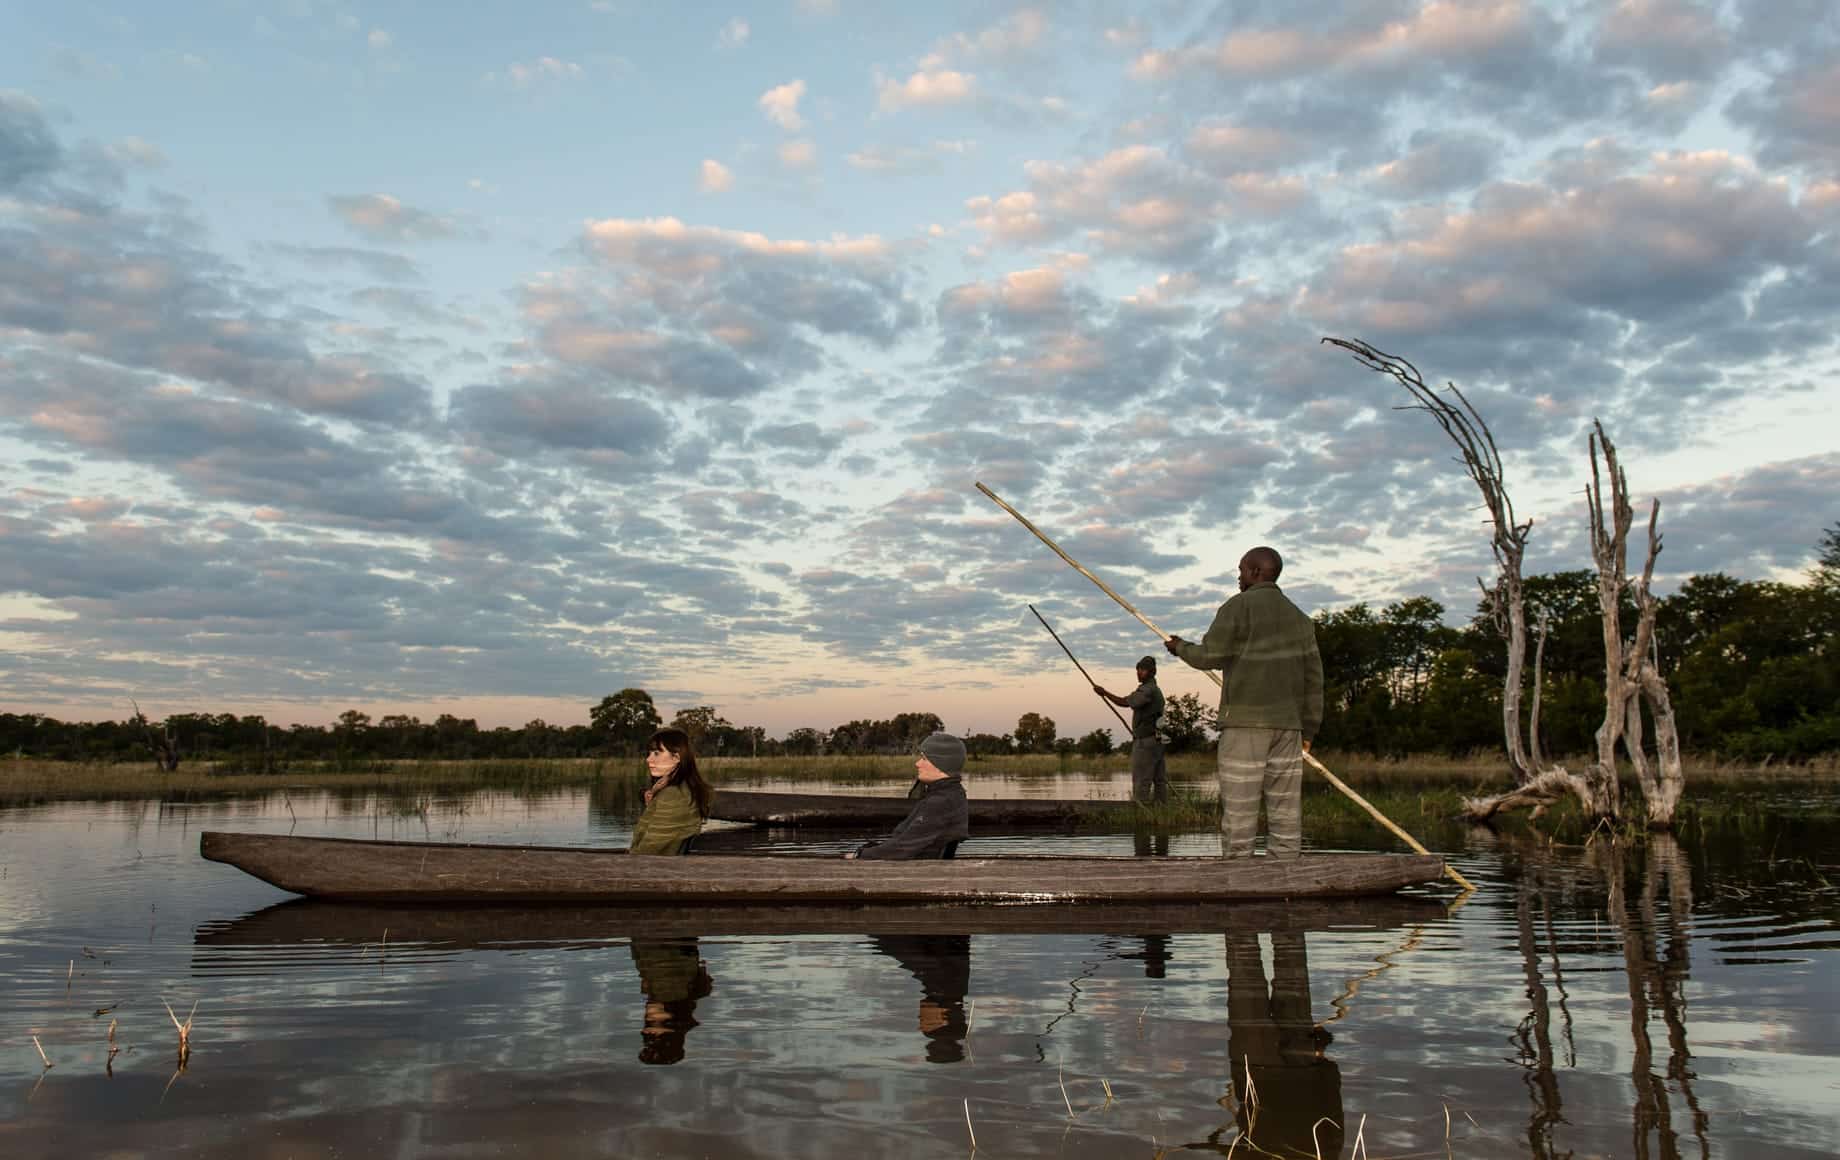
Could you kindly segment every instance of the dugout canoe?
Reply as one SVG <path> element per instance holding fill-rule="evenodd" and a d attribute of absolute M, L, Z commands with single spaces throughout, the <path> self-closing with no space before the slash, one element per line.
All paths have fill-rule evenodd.
<path fill-rule="evenodd" d="M 1377 931 L 1440 921 L 1448 912 L 1445 902 L 1423 895 L 1392 894 L 1373 897 L 1230 903 L 1094 904 L 973 904 L 728 906 L 635 905 L 455 906 L 352 903 L 298 897 L 234 919 L 204 921 L 194 931 L 194 946 L 231 948 L 415 946 L 457 950 L 591 948 L 625 940 L 708 937 L 852 934 L 856 935 L 1065 934 L 1136 936 L 1242 932 Z"/>
<path fill-rule="evenodd" d="M 812 855 L 697 855 L 686 857 L 634 857 L 619 849 L 406 842 L 207 832 L 200 836 L 202 857 L 231 865 L 284 890 L 311 897 L 375 902 L 502 903 L 673 903 L 682 905 L 901 904 L 942 902 L 1032 904 L 1211 902 L 1376 895 L 1435 880 L 1443 873 L 1443 859 L 1429 855 L 1329 854 L 1282 860 L 1265 858 L 996 856 L 922 861 L 864 861 Z"/>
<path fill-rule="evenodd" d="M 796 827 L 853 826 L 890 827 L 904 819 L 914 803 L 904 796 L 813 794 L 725 790 L 716 792 L 709 816 L 711 820 Z M 969 823 L 974 828 L 1026 826 L 1068 827 L 1133 809 L 1135 803 L 1124 800 L 997 799 L 969 799 Z"/>

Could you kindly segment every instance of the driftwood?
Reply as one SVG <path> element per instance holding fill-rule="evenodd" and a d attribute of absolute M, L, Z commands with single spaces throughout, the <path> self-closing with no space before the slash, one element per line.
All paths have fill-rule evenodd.
<path fill-rule="evenodd" d="M 201 835 L 201 856 L 232 865 L 289 892 L 352 901 L 513 903 L 540 902 L 750 905 L 966 902 L 1004 904 L 1215 902 L 1382 894 L 1436 879 L 1445 871 L 1442 858 L 1423 855 L 1357 854 L 1312 855 L 1293 859 L 1173 857 L 966 857 L 964 849 L 952 860 L 876 861 L 793 855 L 631 856 L 619 849 L 396 842 L 210 832 Z"/>

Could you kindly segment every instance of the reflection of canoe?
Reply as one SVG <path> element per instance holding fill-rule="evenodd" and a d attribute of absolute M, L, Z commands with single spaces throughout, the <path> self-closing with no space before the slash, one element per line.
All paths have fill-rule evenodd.
<path fill-rule="evenodd" d="M 895 824 L 903 819 L 914 804 L 905 797 L 757 792 L 722 789 L 716 793 L 709 817 L 714 820 L 790 826 L 861 825 Z M 1067 826 L 1132 809 L 1132 802 L 1046 799 L 973 799 L 968 802 L 970 824 L 975 827 L 1028 825 Z"/>
<path fill-rule="evenodd" d="M 1387 929 L 1441 919 L 1445 905 L 1431 898 L 1396 895 L 1371 898 L 1225 904 L 1172 903 L 1140 905 L 1094 904 L 999 905 L 927 904 L 898 906 L 583 906 L 497 907 L 382 906 L 296 899 L 226 922 L 201 924 L 194 935 L 197 946 L 227 946 L 420 944 L 458 949 L 598 945 L 614 940 L 719 936 L 823 934 L 1085 934 L 1128 935 L 1278 931 Z"/>
<path fill-rule="evenodd" d="M 1372 854 L 1313 855 L 1291 860 L 1257 859 L 1012 856 L 923 861 L 846 861 L 835 857 L 788 855 L 629 856 L 621 850 L 379 841 L 207 832 L 200 837 L 203 857 L 238 867 L 283 889 L 310 896 L 364 901 L 756 904 L 976 902 L 986 903 L 1193 902 L 1382 894 L 1440 877 L 1444 862 L 1435 856 Z"/>

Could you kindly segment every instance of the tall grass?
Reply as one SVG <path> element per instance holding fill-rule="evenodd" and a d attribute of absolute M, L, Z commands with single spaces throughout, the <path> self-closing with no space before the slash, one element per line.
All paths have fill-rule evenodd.
<path fill-rule="evenodd" d="M 0 800 L 88 797 L 178 797 L 258 792 L 290 787 L 363 791 L 461 791 L 486 788 L 553 789 L 644 777 L 638 757 L 585 759 L 375 760 L 288 763 L 267 772 L 240 762 L 190 763 L 169 774 L 151 763 L 82 763 L 0 758 Z M 1506 764 L 1497 756 L 1390 758 L 1324 752 L 1317 755 L 1330 769 L 1368 795 L 1391 787 L 1410 794 L 1414 802 L 1449 798 L 1472 793 L 1507 787 Z M 913 758 L 908 755 L 831 755 L 819 757 L 710 757 L 701 762 L 712 783 L 743 785 L 762 782 L 807 783 L 837 786 L 884 786 L 913 778 Z M 1699 758 L 1686 763 L 1689 800 L 1695 787 L 1744 788 L 1799 784 L 1840 785 L 1840 754 L 1796 765 L 1754 765 Z M 973 757 L 964 772 L 967 781 L 1079 776 L 1108 781 L 1128 770 L 1128 757 L 1043 754 Z M 1169 755 L 1169 775 L 1175 785 L 1213 785 L 1215 755 L 1202 752 Z M 1427 799 L 1433 788 L 1449 792 Z"/>

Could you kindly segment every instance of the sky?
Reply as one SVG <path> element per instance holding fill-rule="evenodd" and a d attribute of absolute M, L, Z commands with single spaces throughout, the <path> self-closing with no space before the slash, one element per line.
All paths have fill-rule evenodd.
<path fill-rule="evenodd" d="M 790 0 L 748 8 L 609 0 L 451 6 L 335 3 L 3 3 L 0 48 L 0 709 L 77 719 L 226 711 L 322 725 L 345 709 L 575 724 L 603 694 L 639 685 L 670 715 L 695 704 L 772 732 L 929 710 L 955 731 L 1007 732 L 1031 710 L 1073 735 L 1115 723 L 1026 609 L 1034 602 L 1098 679 L 1120 690 L 1156 640 L 973 488 L 983 480 L 1169 631 L 1199 638 L 1251 545 L 1279 548 L 1287 593 L 1310 611 L 1431 594 L 1461 623 L 1490 564 L 1476 497 L 1442 436 L 1397 387 L 1318 339 L 1361 338 L 1464 390 L 1498 436 L 1517 509 L 1535 521 L 1527 571 L 1589 567 L 1581 491 L 1593 418 L 1616 440 L 1638 504 L 1661 500 L 1661 590 L 1696 572 L 1796 580 L 1836 516 L 1840 276 L 1840 7 L 1829 0 L 1376 0 L 1001 6 Z M 1203 676 L 1169 662 L 1164 691 L 1214 696 Z"/>

